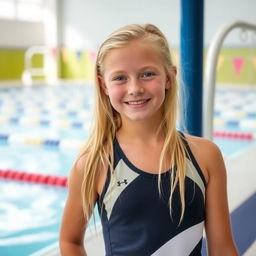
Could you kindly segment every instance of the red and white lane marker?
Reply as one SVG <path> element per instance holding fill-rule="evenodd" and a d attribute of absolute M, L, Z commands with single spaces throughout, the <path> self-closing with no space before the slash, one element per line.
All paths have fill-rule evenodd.
<path fill-rule="evenodd" d="M 5 169 L 0 169 L 0 179 L 4 179 L 11 180 L 27 182 L 38 184 L 48 185 L 62 187 L 67 187 L 67 177 L 61 176 L 51 175 L 41 174 L 31 173 L 20 171 L 8 169 L 4 170 Z"/>

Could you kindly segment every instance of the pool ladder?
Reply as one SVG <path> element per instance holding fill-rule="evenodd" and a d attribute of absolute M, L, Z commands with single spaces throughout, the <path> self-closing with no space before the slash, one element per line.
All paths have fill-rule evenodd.
<path fill-rule="evenodd" d="M 213 133 L 213 129 L 214 107 L 215 92 L 216 76 L 216 72 L 218 57 L 221 48 L 224 40 L 231 30 L 237 28 L 241 28 L 244 30 L 251 30 L 256 31 L 256 24 L 254 24 L 242 21 L 236 21 L 229 23 L 224 26 L 217 32 L 212 41 L 209 47 L 206 63 L 205 80 L 204 96 L 203 107 L 203 136 L 209 139 L 212 139 Z"/>
<path fill-rule="evenodd" d="M 23 84 L 29 86 L 33 84 L 33 77 L 36 76 L 41 76 L 45 77 L 45 82 L 48 84 L 56 84 L 57 76 L 57 70 L 56 61 L 53 57 L 50 51 L 52 50 L 48 47 L 44 46 L 32 46 L 27 49 L 24 57 L 25 61 L 24 66 L 25 66 L 24 70 L 22 74 L 22 80 Z M 43 57 L 43 66 L 41 67 L 33 67 L 32 62 L 32 60 L 35 55 L 42 55 Z"/>

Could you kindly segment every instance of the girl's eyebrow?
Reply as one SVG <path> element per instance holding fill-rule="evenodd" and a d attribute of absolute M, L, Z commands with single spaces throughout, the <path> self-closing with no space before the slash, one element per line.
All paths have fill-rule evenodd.
<path fill-rule="evenodd" d="M 154 68 L 152 69 L 156 69 L 159 67 L 155 65 L 148 65 L 143 67 L 139 70 L 149 69 Z"/>
<path fill-rule="evenodd" d="M 142 71 L 148 69 L 158 69 L 158 66 L 156 65 L 145 65 L 147 66 L 142 66 L 142 67 L 138 69 L 138 71 Z M 109 73 L 110 75 L 117 74 L 125 73 L 128 71 L 124 70 L 117 70 L 119 69 L 112 71 Z"/>
<path fill-rule="evenodd" d="M 106 73 L 110 74 L 108 75 L 119 74 L 123 73 L 128 72 L 123 69 L 115 69 L 114 70 L 110 70 L 110 71 Z"/>

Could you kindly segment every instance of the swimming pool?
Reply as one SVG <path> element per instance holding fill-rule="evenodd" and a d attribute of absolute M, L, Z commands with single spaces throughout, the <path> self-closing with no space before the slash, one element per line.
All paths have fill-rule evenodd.
<path fill-rule="evenodd" d="M 5 169 L 24 171 L 30 173 L 52 174 L 63 176 L 67 176 L 78 153 L 82 142 L 87 139 L 90 116 L 92 88 L 88 86 L 60 87 L 6 88 L 0 90 L 0 169 Z M 67 193 L 66 188 L 41 185 L 14 181 L 1 180 L 0 191 L 1 195 L 0 204 L 0 255 L 28 255 L 58 240 L 58 234 L 60 219 Z"/>
<path fill-rule="evenodd" d="M 0 89 L 0 169 L 10 169 L 35 173 L 48 174 L 67 176 L 82 145 L 88 136 L 91 117 L 91 110 L 93 103 L 93 91 L 91 86 L 76 86 L 72 86 L 9 88 Z M 16 256 L 18 251 L 19 256 L 31 254 L 57 241 L 61 215 L 67 192 L 65 188 L 41 185 L 14 181 L 0 180 L 0 217 L 1 221 L 0 228 L 0 255 Z M 253 92 L 248 93 L 249 101 L 242 91 L 244 102 L 239 102 L 243 109 L 233 104 L 234 96 L 228 98 L 228 92 L 222 90 L 217 97 L 215 129 L 224 130 L 234 130 L 234 123 L 226 121 L 236 120 L 236 130 L 253 132 L 255 119 L 252 106 L 255 102 L 250 98 Z M 215 142 L 222 148 L 224 155 L 231 155 L 253 144 L 256 140 L 234 140 L 216 138 Z M 228 108 L 228 99 L 230 99 L 230 108 Z M 248 119 L 247 125 L 242 121 Z M 242 104 L 249 106 L 247 110 Z M 220 107 L 221 102 L 226 106 Z M 225 100 L 219 100 L 223 96 Z M 221 109 L 227 111 L 222 113 Z"/>

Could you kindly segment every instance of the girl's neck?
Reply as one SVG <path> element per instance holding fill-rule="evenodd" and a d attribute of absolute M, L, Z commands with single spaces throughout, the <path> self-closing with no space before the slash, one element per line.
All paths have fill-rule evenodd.
<path fill-rule="evenodd" d="M 126 143 L 127 142 L 131 143 L 133 142 L 137 143 L 150 144 L 158 143 L 163 140 L 163 136 L 161 132 L 159 132 L 159 123 L 149 124 L 142 122 L 133 122 L 132 124 L 128 123 L 123 123 L 123 124 L 119 130 L 118 130 L 116 135 L 118 139 L 119 140 Z"/>

